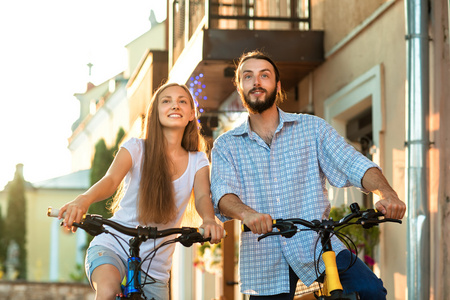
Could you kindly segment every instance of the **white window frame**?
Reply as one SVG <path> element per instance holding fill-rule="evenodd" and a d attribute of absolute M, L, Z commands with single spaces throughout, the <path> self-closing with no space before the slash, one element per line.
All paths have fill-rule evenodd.
<path fill-rule="evenodd" d="M 332 95 L 324 101 L 324 119 L 336 129 L 342 136 L 346 137 L 346 124 L 353 118 L 368 108 L 372 108 L 372 123 L 373 133 L 372 140 L 373 144 L 371 151 L 373 161 L 382 167 L 383 162 L 380 151 L 382 140 L 382 135 L 385 129 L 385 121 L 384 116 L 385 108 L 384 104 L 383 65 L 376 65 Z M 337 189 L 330 188 L 329 191 L 332 205 L 338 205 L 342 203 L 348 204 L 354 201 L 359 201 L 360 195 L 351 189 L 345 189 L 343 195 L 338 195 Z"/>

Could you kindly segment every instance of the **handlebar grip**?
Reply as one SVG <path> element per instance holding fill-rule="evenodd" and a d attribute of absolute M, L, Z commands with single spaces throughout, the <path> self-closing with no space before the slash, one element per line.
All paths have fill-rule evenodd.
<path fill-rule="evenodd" d="M 241 231 L 244 232 L 248 232 L 252 230 L 246 225 L 244 224 L 241 224 Z"/>
<path fill-rule="evenodd" d="M 58 217 L 59 211 L 59 209 L 55 209 L 50 206 L 49 208 L 48 206 L 47 212 L 47 216 L 50 217 Z M 64 212 L 63 217 L 65 217 L 65 213 Z"/>
<path fill-rule="evenodd" d="M 251 231 L 251 230 L 248 226 L 243 223 L 241 225 L 241 231 L 243 232 L 247 232 Z M 273 225 L 276 225 L 277 221 L 276 219 L 273 219 L 272 222 Z"/>

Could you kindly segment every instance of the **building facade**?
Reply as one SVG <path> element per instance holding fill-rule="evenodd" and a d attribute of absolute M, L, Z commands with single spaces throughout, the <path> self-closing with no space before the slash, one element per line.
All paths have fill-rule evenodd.
<path fill-rule="evenodd" d="M 239 105 L 232 81 L 235 60 L 245 51 L 263 49 L 280 65 L 282 86 L 288 94 L 288 100 L 280 107 L 286 111 L 298 113 L 312 113 L 327 120 L 355 147 L 365 152 L 382 167 L 385 176 L 408 206 L 408 213 L 403 225 L 387 224 L 381 226 L 381 237 L 376 257 L 375 272 L 382 277 L 388 290 L 388 299 L 444 299 L 448 284 L 443 267 L 448 261 L 448 203 L 449 169 L 448 154 L 449 126 L 443 115 L 449 112 L 448 92 L 449 70 L 448 1 L 353 0 L 339 1 L 266 1 L 262 0 L 180 1 L 168 0 L 169 50 L 169 80 L 193 84 L 198 76 L 202 76 L 201 94 L 197 95 L 199 106 L 207 120 L 217 115 L 219 121 L 213 129 L 216 135 L 233 126 L 230 121 L 238 120 Z M 364 201 L 361 195 L 351 190 L 338 193 L 330 188 L 333 204 L 352 201 Z M 233 271 L 224 271 L 224 282 L 236 282 Z M 417 144 L 421 147 L 418 160 L 413 155 Z M 224 292 L 229 300 L 232 294 L 224 283 Z"/>

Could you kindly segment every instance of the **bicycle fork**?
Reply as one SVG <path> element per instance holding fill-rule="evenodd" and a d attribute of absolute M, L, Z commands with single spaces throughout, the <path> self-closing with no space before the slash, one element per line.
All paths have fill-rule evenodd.
<path fill-rule="evenodd" d="M 325 231 L 320 234 L 320 235 L 324 253 L 322 254 L 322 258 L 324 262 L 325 266 L 325 278 L 323 284 L 323 290 L 319 290 L 316 297 L 320 300 L 325 299 L 330 300 L 334 299 L 338 299 L 359 300 L 360 298 L 356 292 L 349 294 L 344 294 L 342 285 L 340 281 L 339 274 L 336 261 L 336 255 L 332 248 L 329 232 Z"/>

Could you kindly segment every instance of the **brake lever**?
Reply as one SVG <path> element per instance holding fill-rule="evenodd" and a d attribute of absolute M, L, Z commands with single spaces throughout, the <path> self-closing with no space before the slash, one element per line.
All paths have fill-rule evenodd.
<path fill-rule="evenodd" d="M 74 226 L 81 228 L 87 232 L 89 234 L 93 236 L 96 236 L 102 233 L 106 232 L 108 231 L 104 228 L 102 223 L 95 219 L 95 215 L 93 216 L 86 216 L 86 218 L 80 223 L 73 223 Z"/>
<path fill-rule="evenodd" d="M 398 219 L 389 218 L 385 218 L 384 220 L 383 218 L 383 222 L 393 222 L 397 223 L 402 224 L 402 220 Z"/>
<path fill-rule="evenodd" d="M 287 238 L 291 238 L 293 236 L 297 233 L 297 229 L 295 226 L 295 229 L 290 229 L 279 233 L 284 237 Z"/>
<path fill-rule="evenodd" d="M 295 226 L 295 229 L 287 229 L 289 230 L 271 232 L 264 234 L 260 236 L 259 236 L 257 240 L 260 241 L 260 240 L 269 236 L 278 235 L 280 235 L 286 238 L 290 238 L 296 234 L 297 233 L 297 229 Z"/>
<path fill-rule="evenodd" d="M 195 243 L 199 243 L 206 242 L 210 241 L 211 237 L 205 238 L 198 232 L 191 232 L 193 233 L 184 234 L 180 235 L 176 240 L 186 247 L 190 247 Z"/>
<path fill-rule="evenodd" d="M 262 239 L 263 239 L 269 236 L 278 235 L 282 235 L 282 232 L 278 231 L 276 232 L 269 232 L 260 236 L 257 238 L 258 242 Z"/>
<path fill-rule="evenodd" d="M 378 219 L 378 217 L 376 220 L 372 219 L 373 220 L 363 219 L 361 218 L 359 221 L 363 228 L 368 229 L 373 228 L 371 227 L 376 226 L 381 223 L 392 222 L 402 224 L 402 220 L 395 219 L 389 218 Z"/>
<path fill-rule="evenodd" d="M 381 220 L 362 220 L 362 221 L 360 220 L 359 222 L 362 226 L 365 229 L 369 229 L 375 226 L 379 226 L 377 225 L 383 221 Z"/>

